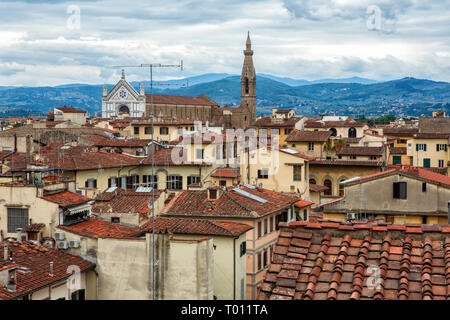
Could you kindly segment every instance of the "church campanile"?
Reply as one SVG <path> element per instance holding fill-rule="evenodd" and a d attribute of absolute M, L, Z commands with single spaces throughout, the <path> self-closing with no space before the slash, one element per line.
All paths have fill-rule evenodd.
<path fill-rule="evenodd" d="M 251 48 L 251 42 L 250 37 L 248 32 L 246 44 L 246 49 L 243 51 L 244 55 L 244 60 L 241 77 L 241 106 L 244 110 L 247 118 L 245 122 L 249 124 L 253 124 L 256 119 L 256 75 L 252 57 L 253 56 L 253 52 Z"/>

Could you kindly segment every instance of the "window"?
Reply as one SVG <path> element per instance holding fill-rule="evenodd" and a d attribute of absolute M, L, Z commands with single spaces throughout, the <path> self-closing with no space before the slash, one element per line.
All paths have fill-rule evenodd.
<path fill-rule="evenodd" d="M 328 189 L 324 191 L 324 195 L 329 196 L 333 195 L 332 194 L 332 184 L 331 180 L 327 179 L 324 182 L 324 186 L 328 188 Z"/>
<path fill-rule="evenodd" d="M 352 160 L 356 160 L 357 157 L 355 155 L 351 155 L 348 157 Z"/>
<path fill-rule="evenodd" d="M 167 135 L 169 132 L 169 128 L 167 127 L 160 127 L 160 134 L 163 135 Z"/>
<path fill-rule="evenodd" d="M 143 175 L 143 186 L 148 187 L 153 187 L 157 188 L 158 179 L 157 175 Z"/>
<path fill-rule="evenodd" d="M 315 185 L 316 184 L 316 180 L 312 178 L 312 179 L 309 180 L 309 183 Z"/>
<path fill-rule="evenodd" d="M 85 300 L 85 289 L 81 289 L 77 291 L 76 291 L 71 294 L 71 300 Z"/>
<path fill-rule="evenodd" d="M 182 188 L 182 176 L 174 175 L 170 175 L 168 176 L 167 185 L 167 189 L 172 190 L 181 190 Z"/>
<path fill-rule="evenodd" d="M 8 233 L 15 233 L 19 227 L 23 229 L 28 226 L 28 208 L 7 208 L 7 227 Z"/>
<path fill-rule="evenodd" d="M 444 160 L 440 160 L 438 161 L 439 165 L 438 163 L 439 167 L 440 168 L 444 168 Z"/>
<path fill-rule="evenodd" d="M 430 168 L 430 166 L 431 162 L 429 158 L 424 158 L 423 161 L 423 168 Z"/>
<path fill-rule="evenodd" d="M 150 135 L 152 134 L 152 127 L 145 127 L 145 134 Z"/>
<path fill-rule="evenodd" d="M 427 151 L 427 147 L 426 149 L 427 145 L 425 144 L 416 144 L 416 151 Z"/>
<path fill-rule="evenodd" d="M 126 188 L 129 189 L 135 189 L 139 187 L 139 176 L 137 175 L 134 175 L 126 177 Z"/>
<path fill-rule="evenodd" d="M 240 246 L 240 255 L 241 257 L 246 254 L 246 241 L 245 241 L 241 243 Z"/>
<path fill-rule="evenodd" d="M 445 151 L 446 153 L 447 149 L 447 144 L 436 144 L 436 151 Z"/>
<path fill-rule="evenodd" d="M 370 160 L 377 160 L 378 157 L 376 156 L 370 156 Z"/>
<path fill-rule="evenodd" d="M 273 221 L 274 223 L 273 217 L 274 216 L 270 217 L 270 224 L 269 222 L 270 226 L 270 232 L 273 232 L 274 230 L 274 225 Z"/>
<path fill-rule="evenodd" d="M 89 189 L 96 188 L 97 188 L 97 180 L 95 179 L 89 179 L 85 181 L 85 188 L 91 188 Z"/>
<path fill-rule="evenodd" d="M 344 185 L 342 184 L 341 183 L 346 180 L 342 180 L 339 182 L 341 182 L 339 185 L 339 196 L 342 197 L 344 196 Z"/>
<path fill-rule="evenodd" d="M 287 135 L 291 133 L 292 129 L 284 129 L 284 133 Z"/>
<path fill-rule="evenodd" d="M 350 129 L 349 127 L 348 133 L 348 137 L 351 138 L 356 138 L 357 134 L 357 130 L 353 127 L 351 127 Z"/>
<path fill-rule="evenodd" d="M 140 131 L 140 129 L 139 131 L 140 127 L 134 127 L 134 133 L 135 135 L 139 135 Z"/>
<path fill-rule="evenodd" d="M 220 186 L 226 186 L 226 180 L 220 180 L 219 183 Z"/>
<path fill-rule="evenodd" d="M 268 169 L 259 169 L 258 172 L 258 179 L 268 179 Z"/>
<path fill-rule="evenodd" d="M 258 222 L 257 229 L 258 233 L 258 237 L 259 239 L 262 235 L 262 223 L 260 222 Z"/>
<path fill-rule="evenodd" d="M 424 183 L 422 183 L 422 192 L 426 192 L 427 190 L 427 185 L 424 181 Z"/>
<path fill-rule="evenodd" d="M 313 151 L 314 149 L 314 142 L 308 142 L 308 151 Z"/>
<path fill-rule="evenodd" d="M 263 251 L 263 266 L 264 268 L 267 267 L 268 263 L 267 254 L 267 249 Z"/>
<path fill-rule="evenodd" d="M 293 168 L 293 180 L 296 181 L 301 181 L 301 166 L 298 165 L 294 165 Z"/>
<path fill-rule="evenodd" d="M 398 199 L 407 199 L 407 186 L 406 182 L 394 182 L 393 185 L 393 198 Z"/>
<path fill-rule="evenodd" d="M 204 149 L 196 149 L 196 159 L 204 159 Z"/>
<path fill-rule="evenodd" d="M 265 219 L 264 222 L 264 234 L 267 234 L 268 232 L 268 219 Z"/>
<path fill-rule="evenodd" d="M 192 175 L 187 177 L 187 185 L 196 184 L 200 183 L 201 178 L 199 177 L 201 176 Z"/>
<path fill-rule="evenodd" d="M 262 259 L 261 254 L 259 254 L 257 255 L 258 259 L 257 257 L 258 263 L 258 270 L 261 270 L 262 268 Z"/>
<path fill-rule="evenodd" d="M 422 216 L 422 224 L 427 224 L 427 217 L 426 216 Z"/>
<path fill-rule="evenodd" d="M 309 220 L 308 219 L 307 209 L 304 209 L 304 210 L 303 214 L 304 212 L 303 219 L 305 221 Z"/>
<path fill-rule="evenodd" d="M 402 160 L 401 162 L 401 156 L 393 156 L 393 165 L 401 164 Z"/>
<path fill-rule="evenodd" d="M 111 223 L 120 223 L 120 217 L 112 217 L 111 219 Z"/>
<path fill-rule="evenodd" d="M 296 147 L 296 144 L 294 144 L 290 145 L 294 148 Z"/>

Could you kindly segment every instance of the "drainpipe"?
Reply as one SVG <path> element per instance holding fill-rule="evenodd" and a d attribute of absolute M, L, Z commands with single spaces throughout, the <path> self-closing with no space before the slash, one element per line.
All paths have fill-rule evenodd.
<path fill-rule="evenodd" d="M 236 300 L 236 260 L 235 262 L 236 256 L 236 238 L 234 238 L 233 247 L 233 300 Z M 450 200 L 449 202 L 449 207 L 450 205 Z"/>

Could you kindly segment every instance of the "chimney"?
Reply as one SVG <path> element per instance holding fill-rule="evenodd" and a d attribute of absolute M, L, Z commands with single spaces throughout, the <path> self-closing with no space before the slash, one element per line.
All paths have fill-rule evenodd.
<path fill-rule="evenodd" d="M 217 200 L 218 196 L 218 190 L 215 188 L 209 188 L 208 191 L 208 200 Z"/>
<path fill-rule="evenodd" d="M 4 260 L 7 261 L 8 261 L 8 247 L 6 244 L 4 247 Z"/>
<path fill-rule="evenodd" d="M 53 262 L 50 262 L 50 269 L 49 276 L 53 276 L 54 275 L 53 272 Z"/>
<path fill-rule="evenodd" d="M 16 229 L 16 233 L 17 235 L 16 234 L 17 240 L 18 242 L 22 242 L 22 228 L 18 228 Z"/>

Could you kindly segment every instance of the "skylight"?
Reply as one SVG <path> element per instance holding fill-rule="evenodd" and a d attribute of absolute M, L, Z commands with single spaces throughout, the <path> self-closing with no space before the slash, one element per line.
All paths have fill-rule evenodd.
<path fill-rule="evenodd" d="M 249 198 L 259 202 L 261 203 L 265 203 L 268 201 L 260 197 L 254 195 L 250 193 L 245 191 L 238 188 L 234 188 L 233 191 L 241 195 Z"/>

